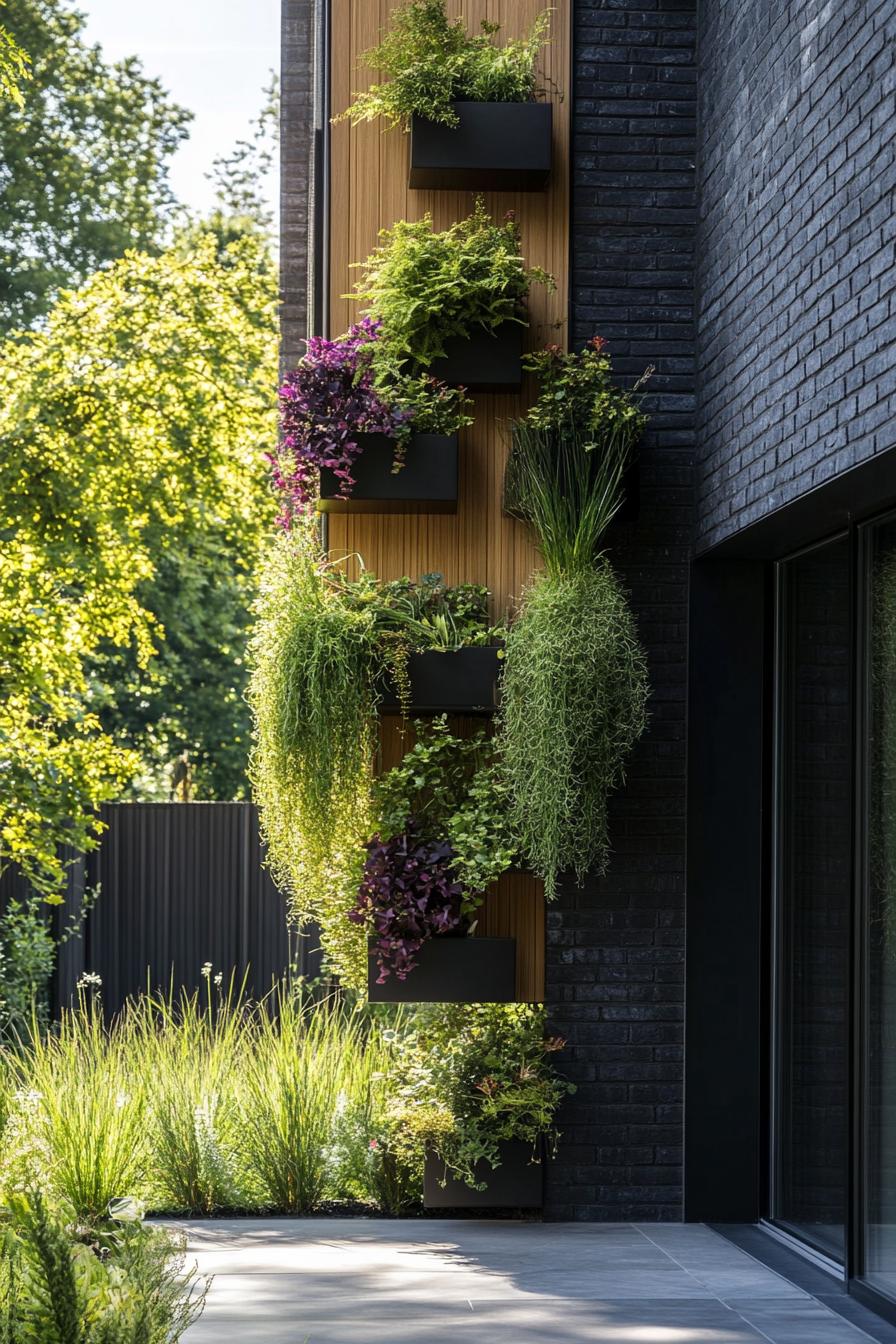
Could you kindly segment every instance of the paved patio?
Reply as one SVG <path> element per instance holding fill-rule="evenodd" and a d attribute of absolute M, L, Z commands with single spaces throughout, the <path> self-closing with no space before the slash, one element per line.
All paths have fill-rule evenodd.
<path fill-rule="evenodd" d="M 433 1344 L 624 1344 L 753 1344 L 868 1344 L 869 1335 L 708 1227 L 698 1225 L 554 1224 L 460 1221 L 312 1220 L 243 1220 L 188 1223 L 189 1257 L 215 1278 L 203 1319 L 185 1336 L 185 1344 Z"/>

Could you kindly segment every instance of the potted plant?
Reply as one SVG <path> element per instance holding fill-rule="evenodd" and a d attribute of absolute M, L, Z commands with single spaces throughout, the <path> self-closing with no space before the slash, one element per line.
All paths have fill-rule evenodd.
<path fill-rule="evenodd" d="M 609 792 L 623 780 L 625 760 L 646 725 L 647 665 L 627 599 L 601 547 L 605 531 L 621 505 L 623 477 L 644 424 L 637 387 L 629 392 L 612 385 L 603 343 L 596 339 L 582 355 L 565 355 L 554 348 L 531 361 L 542 380 L 541 395 L 525 417 L 511 424 L 512 443 L 505 483 L 505 507 L 532 527 L 546 566 L 531 582 L 507 638 L 498 743 L 511 791 L 513 816 L 528 863 L 545 882 L 546 897 L 552 898 L 560 872 L 571 871 L 581 880 L 587 872 L 604 870 L 609 850 L 607 808 Z"/>
<path fill-rule="evenodd" d="M 494 711 L 506 628 L 489 624 L 487 588 L 474 584 L 446 585 L 440 573 L 428 573 L 415 583 L 406 578 L 379 584 L 375 575 L 365 571 L 358 580 L 350 580 L 338 570 L 332 577 L 349 606 L 372 613 L 383 666 L 376 682 L 379 709 L 384 713 L 417 714 L 489 714 Z"/>
<path fill-rule="evenodd" d="M 249 694 L 255 727 L 250 771 L 269 863 L 298 923 L 316 922 L 329 969 L 351 988 L 367 984 L 367 939 L 345 916 L 356 904 L 369 842 L 383 821 L 373 797 L 378 709 L 391 684 L 395 693 L 392 707 L 407 714 L 417 697 L 414 658 L 431 650 L 454 666 L 461 682 L 466 653 L 484 655 L 496 670 L 500 649 L 489 642 L 502 633 L 487 624 L 487 591 L 475 585 L 445 586 L 438 575 L 428 575 L 416 585 L 407 578 L 383 585 L 367 572 L 354 581 L 321 554 L 312 518 L 299 516 L 274 549 L 262 579 Z M 466 833 L 464 811 L 460 805 L 452 841 L 459 852 L 468 847 L 465 882 L 483 891 L 491 866 L 477 871 L 471 857 L 477 834 L 474 816 Z M 391 820 L 387 839 L 400 833 L 411 810 L 407 807 L 399 821 Z M 476 693 L 494 702 L 493 679 Z M 470 796 L 479 808 L 478 796 L 471 784 Z"/>
<path fill-rule="evenodd" d="M 544 1008 L 528 1005 L 444 1005 L 421 1011 L 403 1060 L 400 1117 L 405 1131 L 424 1153 L 424 1207 L 536 1207 L 541 1206 L 544 1160 L 555 1152 L 559 1138 L 555 1123 L 557 1110 L 564 1098 L 575 1090 L 552 1066 L 551 1056 L 564 1046 L 564 1040 L 547 1035 Z"/>
<path fill-rule="evenodd" d="M 548 39 L 550 9 L 539 15 L 527 35 L 499 46 L 494 42 L 501 25 L 483 20 L 478 34 L 469 35 L 463 19 L 448 20 L 443 0 L 407 0 L 392 16 L 391 28 L 382 34 L 379 44 L 361 58 L 365 65 L 386 75 L 386 81 L 356 95 L 351 107 L 334 120 L 350 119 L 353 124 L 381 117 L 390 125 L 410 130 L 410 165 L 408 183 L 412 189 L 543 191 L 551 171 L 552 108 L 548 102 L 538 102 L 537 58 Z"/>
<path fill-rule="evenodd" d="M 449 384 L 475 391 L 511 391 L 520 388 L 522 376 L 522 333 L 526 325 L 525 300 L 533 282 L 554 288 L 553 278 L 540 267 L 526 268 L 522 257 L 520 232 L 512 211 L 496 224 L 479 198 L 471 215 L 441 232 L 434 229 L 430 214 L 417 221 L 401 221 L 381 232 L 379 245 L 360 267 L 361 275 L 352 293 L 368 316 L 381 324 L 378 357 L 384 377 L 429 375 Z"/>
<path fill-rule="evenodd" d="M 457 499 L 457 433 L 471 422 L 465 393 L 425 374 L 407 375 L 384 365 L 381 325 L 367 317 L 337 339 L 309 338 L 304 359 L 286 377 L 280 390 L 282 436 L 278 452 L 272 456 L 273 480 L 282 497 L 281 520 L 286 524 L 315 505 L 326 511 L 455 511 Z"/>
<path fill-rule="evenodd" d="M 356 903 L 347 918 L 367 931 L 370 938 L 369 997 L 375 1001 L 508 1001 L 516 997 L 515 940 L 475 937 L 475 916 L 488 885 L 513 865 L 517 846 L 507 823 L 507 793 L 489 740 L 482 730 L 466 740 L 450 734 L 445 717 L 416 727 L 418 739 L 399 764 L 374 784 L 374 808 L 380 826 L 369 841 Z"/>

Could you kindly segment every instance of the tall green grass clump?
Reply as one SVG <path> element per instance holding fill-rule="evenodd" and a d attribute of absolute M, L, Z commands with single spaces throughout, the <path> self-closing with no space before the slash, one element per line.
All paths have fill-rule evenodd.
<path fill-rule="evenodd" d="M 259 1012 L 244 1035 L 240 1065 L 239 1120 L 243 1161 L 248 1182 L 262 1204 L 297 1215 L 308 1213 L 325 1198 L 330 1170 L 330 1151 L 338 1106 L 355 1073 L 363 1067 L 364 1033 L 361 1018 L 349 1013 L 336 1003 L 311 1004 L 284 992 L 269 1003 L 268 1010 Z"/>
<path fill-rule="evenodd" d="M 178 999 L 146 996 L 132 1007 L 130 1017 L 134 1050 L 146 1079 L 147 1142 L 152 1157 L 148 1177 L 148 1197 L 153 1207 L 175 1212 L 211 1213 L 219 1209 L 244 1208 L 245 1200 L 236 1152 L 238 1070 L 240 1043 L 246 1020 L 246 1009 L 232 987 L 216 1006 L 209 995 L 203 1005 L 199 995 L 182 994 Z"/>
<path fill-rule="evenodd" d="M 6 1126 L 0 1168 L 4 1185 L 27 1189 L 36 1184 L 75 1211 L 77 1219 L 92 1226 L 106 1217 L 112 1201 L 131 1195 L 141 1185 L 146 1158 L 145 1081 L 127 1021 L 120 1023 L 114 1031 L 107 1031 L 98 1012 L 83 1002 L 79 1010 L 65 1015 L 54 1032 L 43 1036 L 36 1032 L 29 1047 L 10 1059 L 16 1089 Z"/>

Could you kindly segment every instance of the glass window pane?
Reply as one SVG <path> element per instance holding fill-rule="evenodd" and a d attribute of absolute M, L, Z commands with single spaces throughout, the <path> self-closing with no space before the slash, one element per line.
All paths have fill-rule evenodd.
<path fill-rule="evenodd" d="M 865 1274 L 874 1286 L 896 1297 L 896 524 L 886 523 L 874 528 L 870 576 L 870 619 L 868 783 L 868 883 L 866 1061 L 866 1192 Z"/>
<path fill-rule="evenodd" d="M 846 1199 L 848 1074 L 848 970 L 851 846 L 849 545 L 845 537 L 782 564 L 781 654 L 778 705 L 779 743 L 777 1033 L 775 1218 L 805 1240 L 835 1258 L 843 1259 Z"/>

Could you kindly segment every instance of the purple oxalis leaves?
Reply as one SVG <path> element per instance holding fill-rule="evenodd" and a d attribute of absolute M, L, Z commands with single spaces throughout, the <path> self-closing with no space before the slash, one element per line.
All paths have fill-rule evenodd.
<path fill-rule="evenodd" d="M 416 955 L 423 943 L 432 937 L 460 929 L 462 888 L 453 875 L 455 852 L 448 842 L 422 839 L 412 819 L 404 832 L 388 840 L 376 836 L 368 844 L 364 873 L 355 909 L 349 914 L 349 920 L 372 928 L 375 954 L 380 972 L 377 983 L 384 984 L 392 972 L 402 982 L 416 965 Z"/>
<path fill-rule="evenodd" d="M 341 482 L 341 495 L 347 495 L 354 484 L 352 466 L 362 450 L 358 442 L 359 434 L 376 433 L 397 437 L 411 417 L 411 412 L 386 405 L 374 386 L 373 357 L 382 324 L 367 317 L 334 341 L 314 336 L 307 341 L 306 353 L 296 369 L 287 375 L 279 392 L 282 434 L 280 454 L 270 456 L 274 486 L 283 494 L 280 522 L 285 528 L 314 505 L 320 468 L 328 467 Z"/>

